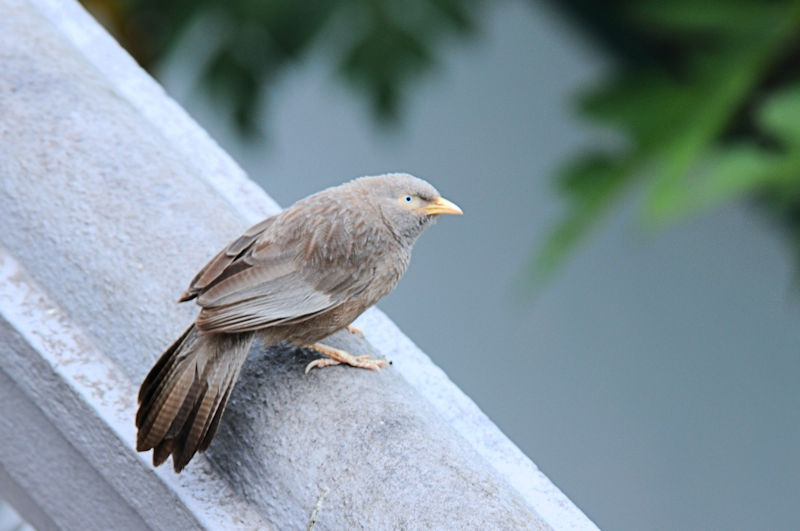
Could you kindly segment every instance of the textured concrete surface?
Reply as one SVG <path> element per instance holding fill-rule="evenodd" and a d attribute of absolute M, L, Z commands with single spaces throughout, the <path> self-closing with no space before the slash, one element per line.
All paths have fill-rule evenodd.
<path fill-rule="evenodd" d="M 22 519 L 22 518 L 9 503 L 4 502 L 0 500 L 0 531 L 35 531 L 33 527 Z"/>
<path fill-rule="evenodd" d="M 7 413 L 1 426 L 10 443 L 0 445 L 0 489 L 34 525 L 102 529 L 111 521 L 130 527 L 177 528 L 199 527 L 302 528 L 324 491 L 317 528 L 590 528 L 594 526 L 378 311 L 363 317 L 368 338 L 382 349 L 377 353 L 367 340 L 344 335 L 335 339 L 354 353 L 388 354 L 396 364 L 378 373 L 336 367 L 304 376 L 301 368 L 312 358 L 303 350 L 254 348 L 207 459 L 198 457 L 180 477 L 165 469 L 155 472 L 133 451 L 135 388 L 159 354 L 195 315 L 195 307 L 174 302 L 196 270 L 249 223 L 276 210 L 276 205 L 244 177 L 240 169 L 74 4 L 69 2 L 4 0 L 0 8 L 0 200 L 0 341 L 3 345 L 0 385 Z M 71 497 L 78 478 L 95 495 Z M 356 176 L 333 176 L 333 183 Z"/>
<path fill-rule="evenodd" d="M 111 522 L 114 529 L 180 529 L 213 528 L 236 529 L 269 528 L 268 522 L 204 461 L 178 477 L 165 468 L 154 473 L 147 456 L 133 452 L 136 387 L 110 358 L 101 353 L 94 344 L 23 270 L 21 265 L 0 246 L 0 374 L 0 495 L 12 502 L 22 515 L 39 529 L 108 529 Z"/>

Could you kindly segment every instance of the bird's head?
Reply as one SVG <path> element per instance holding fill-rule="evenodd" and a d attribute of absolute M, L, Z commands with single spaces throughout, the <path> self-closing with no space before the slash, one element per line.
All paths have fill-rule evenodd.
<path fill-rule="evenodd" d="M 357 178 L 353 183 L 363 188 L 364 193 L 369 194 L 374 205 L 378 208 L 384 221 L 391 231 L 408 243 L 413 243 L 425 228 L 431 225 L 440 214 L 462 215 L 462 211 L 457 205 L 442 197 L 434 187 L 425 181 L 408 174 L 395 173 L 378 176 Z"/>

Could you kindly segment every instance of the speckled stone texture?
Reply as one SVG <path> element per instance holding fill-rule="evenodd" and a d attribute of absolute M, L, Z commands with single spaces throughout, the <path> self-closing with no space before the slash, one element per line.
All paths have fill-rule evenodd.
<path fill-rule="evenodd" d="M 78 437 L 76 467 L 94 467 L 122 500 L 148 489 L 174 489 L 176 496 L 149 496 L 146 504 L 131 502 L 132 520 L 154 528 L 172 525 L 176 503 L 184 513 L 203 512 L 192 525 L 229 528 L 232 513 L 240 528 L 263 528 L 265 520 L 278 529 L 303 529 L 323 493 L 316 529 L 535 529 L 553 527 L 593 528 L 592 524 L 522 456 L 508 453 L 513 447 L 443 375 L 380 315 L 367 317 L 366 339 L 343 331 L 330 341 L 356 355 L 391 356 L 394 365 L 375 372 L 339 366 L 302 373 L 315 352 L 281 346 L 268 349 L 255 344 L 207 457 L 196 458 L 178 479 L 165 467 L 155 472 L 133 452 L 135 390 L 156 358 L 196 315 L 196 306 L 175 302 L 195 272 L 220 248 L 258 218 L 276 212 L 276 205 L 244 178 L 239 168 L 71 2 L 2 0 L 0 6 L 0 267 L 4 252 L 24 273 L 23 290 L 40 290 L 48 300 L 41 319 L 54 312 L 62 326 L 78 334 L 100 361 L 58 358 L 71 348 L 37 335 L 34 316 L 15 302 L 13 291 L 0 292 L 0 346 L 29 339 L 32 355 L 42 354 L 47 361 L 24 367 L 26 356 L 17 357 L 13 367 L 0 357 L 0 384 L 20 378 L 12 391 L 32 404 L 58 401 L 60 391 L 83 404 L 75 408 L 39 406 L 67 441 Z M 0 461 L 20 489 L 32 484 L 19 479 L 50 474 L 51 467 L 34 459 L 16 460 L 0 451 Z M 114 461 L 91 453 L 93 440 L 118 436 L 114 452 L 129 454 Z M 218 498 L 236 506 L 222 517 L 202 504 L 214 502 L 215 481 L 224 486 Z M 37 384 L 48 379 L 65 378 L 64 391 L 50 390 L 38 397 Z M 56 492 L 70 492 L 71 474 L 47 476 Z M 108 421 L 110 436 L 97 429 L 85 437 L 78 435 L 90 416 L 94 424 Z M 32 493 L 33 504 L 42 503 L 41 521 L 66 525 Z M 472 441 L 464 426 L 476 426 L 493 460 Z M 498 472 L 497 457 L 531 477 Z M 75 499 L 79 513 L 99 509 L 89 500 Z M 115 398 L 98 383 L 118 379 Z M 330 176 L 332 184 L 357 176 Z M 380 353 L 369 342 L 371 335 L 383 346 Z M 24 431 L 15 434 L 24 451 Z"/>
<path fill-rule="evenodd" d="M 320 495 L 328 488 L 317 523 L 320 529 L 445 529 L 544 528 L 524 502 L 451 427 L 447 426 L 429 404 L 390 366 L 377 373 L 337 366 L 303 375 L 303 366 L 316 357 L 315 353 L 290 347 L 254 348 L 232 397 L 225 423 L 209 451 L 211 460 L 247 498 L 258 504 L 272 521 L 297 522 L 307 517 Z M 366 341 L 347 336 L 345 331 L 329 342 L 357 354 L 380 356 Z"/>

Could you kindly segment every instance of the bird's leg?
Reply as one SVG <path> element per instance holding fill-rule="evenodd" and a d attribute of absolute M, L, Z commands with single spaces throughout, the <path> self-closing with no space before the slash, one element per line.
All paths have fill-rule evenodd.
<path fill-rule="evenodd" d="M 313 368 L 320 367 L 320 368 L 344 363 L 356 367 L 375 370 L 379 370 L 381 367 L 389 364 L 389 362 L 382 360 L 374 360 L 365 355 L 356 357 L 343 350 L 328 346 L 321 343 L 316 343 L 308 347 L 328 357 L 315 360 L 308 364 L 304 372 L 307 373 Z"/>
<path fill-rule="evenodd" d="M 345 327 L 347 331 L 353 334 L 358 334 L 362 336 L 362 337 L 366 337 L 365 336 L 364 332 L 360 329 L 356 327 L 349 325 Z"/>

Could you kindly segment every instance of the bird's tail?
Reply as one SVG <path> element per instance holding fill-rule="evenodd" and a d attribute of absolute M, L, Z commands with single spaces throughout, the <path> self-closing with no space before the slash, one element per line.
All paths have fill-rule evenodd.
<path fill-rule="evenodd" d="M 202 334 L 193 324 L 183 334 L 161 357 L 150 371 L 141 386 L 138 397 L 139 407 L 136 417 L 138 452 L 153 449 L 153 464 L 158 467 L 172 453 L 174 470 L 179 473 L 196 453 L 206 450 L 215 434 L 229 397 L 246 358 L 253 339 L 253 333 L 219 334 Z"/>

